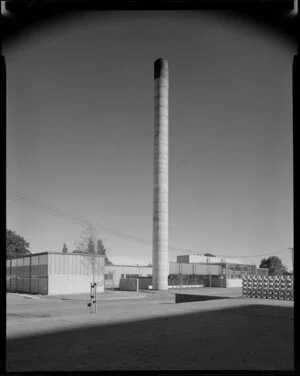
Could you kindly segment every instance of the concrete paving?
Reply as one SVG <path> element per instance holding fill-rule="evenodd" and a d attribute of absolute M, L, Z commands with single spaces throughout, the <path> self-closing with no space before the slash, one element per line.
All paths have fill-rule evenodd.
<path fill-rule="evenodd" d="M 90 294 L 88 293 L 71 294 L 49 295 L 34 294 L 28 295 L 30 294 L 14 293 L 8 293 L 7 296 L 12 296 L 10 297 L 17 296 L 26 298 L 39 299 L 46 299 L 50 300 L 54 299 L 69 300 L 87 300 L 90 298 Z M 141 292 L 131 291 L 127 291 L 111 290 L 113 291 L 108 291 L 104 293 L 97 293 L 97 300 L 101 299 L 118 298 L 125 298 L 125 297 L 129 298 L 134 297 L 135 299 L 138 295 L 140 297 L 142 296 Z"/>
<path fill-rule="evenodd" d="M 38 371 L 91 371 L 116 370 L 293 370 L 293 302 L 255 299 L 226 299 L 180 304 L 174 304 L 174 292 L 156 293 L 146 293 L 144 299 L 102 300 L 96 314 L 91 314 L 82 300 L 42 299 L 34 300 L 13 296 L 7 296 L 7 372 Z"/>
<path fill-rule="evenodd" d="M 241 298 L 242 296 L 242 290 L 239 286 L 234 288 L 191 288 L 175 289 L 171 291 L 175 293 L 186 294 L 196 295 L 209 296 L 225 297 L 234 298 Z"/>
<path fill-rule="evenodd" d="M 123 298 L 132 298 L 148 296 L 173 297 L 177 293 L 195 294 L 202 295 L 210 295 L 234 297 L 241 297 L 242 293 L 240 288 L 232 288 L 228 289 L 222 288 L 178 288 L 174 289 L 170 289 L 166 291 L 144 290 L 140 290 L 139 292 L 133 291 L 108 290 L 104 293 L 97 293 L 97 300 L 116 298 L 116 299 Z M 76 300 L 89 300 L 89 294 L 87 293 L 74 294 L 52 295 L 51 296 L 36 294 L 33 295 L 17 293 L 8 293 L 7 296 L 18 296 L 27 298 L 38 299 L 47 299 Z"/>

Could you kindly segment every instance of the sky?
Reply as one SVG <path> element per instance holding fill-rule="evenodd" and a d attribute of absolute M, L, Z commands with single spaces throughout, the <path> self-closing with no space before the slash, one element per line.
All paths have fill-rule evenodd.
<path fill-rule="evenodd" d="M 169 260 L 175 260 L 178 254 L 211 252 L 216 255 L 235 257 L 248 263 L 259 263 L 262 258 L 277 255 L 291 269 L 291 254 L 288 248 L 293 246 L 293 188 L 292 111 L 292 60 L 297 48 L 292 43 L 253 24 L 213 12 L 159 11 L 132 11 L 106 12 L 94 11 L 55 20 L 25 33 L 19 38 L 2 46 L 7 68 L 7 192 L 18 194 L 72 217 L 92 222 L 115 264 L 146 264 L 152 261 L 152 225 L 154 84 L 153 80 L 154 62 L 157 58 L 167 58 L 169 65 L 170 80 L 169 107 Z M 29 242 L 31 252 L 60 252 L 65 242 L 70 252 L 74 250 L 84 226 L 37 210 L 7 197 L 7 228 L 14 230 Z M 123 238 L 119 233 L 130 234 L 145 241 Z M 116 235 L 102 229 L 111 229 Z"/>

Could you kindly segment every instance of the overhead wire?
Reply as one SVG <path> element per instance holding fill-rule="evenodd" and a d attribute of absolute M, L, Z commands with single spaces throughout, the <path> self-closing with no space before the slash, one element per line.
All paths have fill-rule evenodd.
<path fill-rule="evenodd" d="M 65 215 L 58 211 L 54 209 L 49 208 L 30 199 L 21 197 L 14 193 L 8 192 L 7 196 L 8 196 L 9 199 L 14 201 L 20 203 L 37 210 L 44 213 L 57 217 L 76 224 L 84 225 L 86 226 L 90 224 L 88 221 L 84 221 L 80 219 L 76 218 L 73 218 L 67 215 Z"/>
<path fill-rule="evenodd" d="M 78 224 L 82 226 L 93 226 L 100 228 L 104 232 L 116 237 L 131 241 L 137 242 L 145 244 L 152 244 L 152 241 L 149 239 L 138 237 L 134 235 L 121 232 L 107 228 L 94 222 L 88 221 L 73 215 L 68 215 L 60 212 L 59 210 L 51 208 L 50 207 L 28 197 L 24 195 L 13 191 L 9 189 L 7 191 L 7 195 L 9 199 L 16 202 L 27 206 L 40 212 L 59 218 L 63 219 L 71 223 Z M 275 252 L 271 252 L 263 254 L 253 255 L 216 255 L 214 256 L 221 257 L 248 258 L 253 258 L 260 257 L 277 254 L 281 253 L 286 252 L 286 249 Z M 195 252 L 189 251 L 185 249 L 169 246 L 169 250 L 176 252 L 199 255 L 199 252 Z"/>
<path fill-rule="evenodd" d="M 16 202 L 23 204 L 32 208 L 40 211 L 63 219 L 69 221 L 73 223 L 79 224 L 84 226 L 93 225 L 99 228 L 103 231 L 117 237 L 126 239 L 127 240 L 136 241 L 148 244 L 152 244 L 151 240 L 146 239 L 128 234 L 122 233 L 118 231 L 112 230 L 100 225 L 96 224 L 93 222 L 87 221 L 80 218 L 67 215 L 63 214 L 56 209 L 50 208 L 48 206 L 38 203 L 38 202 L 18 193 L 13 192 L 10 190 L 8 190 L 8 198 Z"/>
<path fill-rule="evenodd" d="M 271 252 L 263 254 L 253 255 L 225 255 L 217 254 L 214 256 L 219 257 L 226 257 L 231 258 L 229 257 L 238 258 L 252 258 L 264 256 L 273 255 L 285 252 L 289 249 L 287 248 L 286 248 L 279 251 Z M 188 252 L 195 255 L 200 255 L 199 253 L 193 252 Z M 207 251 L 206 253 L 208 253 Z"/>

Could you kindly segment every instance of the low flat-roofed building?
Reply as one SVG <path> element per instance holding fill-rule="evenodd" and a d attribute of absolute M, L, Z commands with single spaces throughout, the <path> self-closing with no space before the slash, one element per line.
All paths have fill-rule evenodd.
<path fill-rule="evenodd" d="M 105 288 L 118 288 L 120 283 L 120 279 L 127 278 L 150 277 L 152 277 L 152 266 L 146 265 L 148 266 L 142 265 L 105 265 Z"/>
<path fill-rule="evenodd" d="M 94 280 L 97 284 L 97 292 L 104 292 L 104 256 L 92 256 L 83 254 L 48 252 L 42 252 L 12 259 L 6 261 L 7 274 L 6 277 L 6 286 L 8 292 L 19 292 L 23 293 L 52 295 L 82 293 L 90 292 L 91 286 L 93 282 L 93 262 L 94 264 L 95 276 Z"/>
<path fill-rule="evenodd" d="M 212 256 L 208 256 L 195 254 L 190 254 L 186 255 L 181 255 L 177 256 L 177 262 L 180 263 L 208 263 L 214 264 L 227 263 L 231 263 L 242 264 L 242 261 L 238 259 L 225 257 Z"/>

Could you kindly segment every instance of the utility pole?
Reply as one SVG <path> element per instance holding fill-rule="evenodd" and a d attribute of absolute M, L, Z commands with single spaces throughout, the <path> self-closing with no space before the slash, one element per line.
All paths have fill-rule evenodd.
<path fill-rule="evenodd" d="M 207 256 L 208 274 L 209 272 L 209 286 L 211 289 L 211 271 L 210 260 L 210 256 Z"/>
<path fill-rule="evenodd" d="M 292 260 L 293 272 L 294 274 L 294 248 L 289 248 L 287 249 L 291 250 Z"/>

